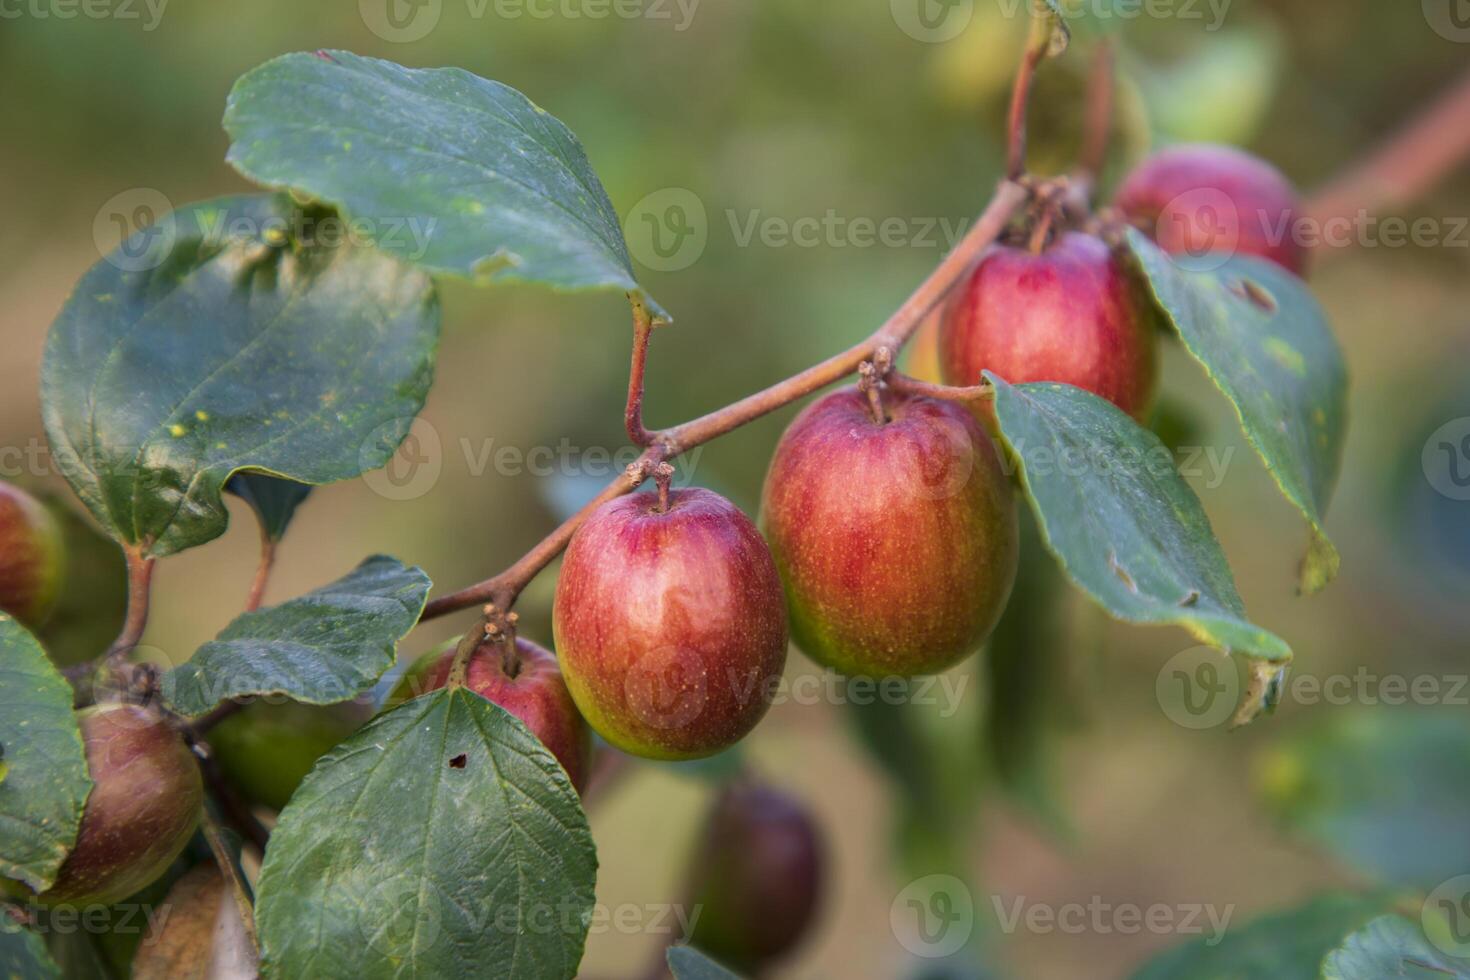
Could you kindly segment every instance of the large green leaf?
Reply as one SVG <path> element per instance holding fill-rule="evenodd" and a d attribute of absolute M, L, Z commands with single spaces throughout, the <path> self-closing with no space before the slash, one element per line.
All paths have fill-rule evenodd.
<path fill-rule="evenodd" d="M 1305 980 L 1316 976 L 1325 955 L 1353 931 L 1385 909 L 1383 898 L 1352 895 L 1327 895 L 1289 911 L 1259 918 L 1243 926 L 1231 924 L 1222 937 L 1209 935 L 1162 953 L 1134 975 L 1133 980 Z"/>
<path fill-rule="evenodd" d="M 1418 925 L 1398 915 L 1386 915 L 1372 921 L 1346 938 L 1342 945 L 1330 952 L 1322 963 L 1321 980 L 1385 980 L 1389 978 L 1418 978 L 1422 980 L 1470 980 L 1470 965 L 1462 961 L 1452 961 L 1431 945 Z"/>
<path fill-rule="evenodd" d="M 8 980 L 52 980 L 61 976 L 61 971 L 47 950 L 42 937 L 19 926 L 4 910 L 0 908 L 0 976 Z"/>
<path fill-rule="evenodd" d="M 739 980 L 738 975 L 715 961 L 694 947 L 683 945 L 677 945 L 669 948 L 666 953 L 666 959 L 674 980 Z"/>
<path fill-rule="evenodd" d="M 468 976 L 566 978 L 576 974 L 593 908 L 597 855 L 576 793 L 553 755 L 512 715 L 463 688 L 436 691 L 384 713 L 322 759 L 281 814 L 259 877 L 257 915 L 265 976 L 368 979 L 385 977 Z"/>
<path fill-rule="evenodd" d="M 255 513 L 264 534 L 274 542 L 281 539 L 300 505 L 311 492 L 312 486 L 258 472 L 245 471 L 234 475 L 226 486 L 226 490 L 247 502 Z"/>
<path fill-rule="evenodd" d="M 136 236 L 86 273 L 50 331 L 42 371 L 43 413 L 53 452 L 63 474 L 110 534 L 147 555 L 162 556 L 208 541 L 223 532 L 228 517 L 220 491 L 237 469 L 265 470 L 312 485 L 344 479 L 385 464 L 407 432 L 430 387 L 440 312 L 432 283 L 424 273 L 370 248 L 351 246 L 313 230 L 326 216 L 302 211 L 280 195 L 224 198 L 179 210 Z"/>
<path fill-rule="evenodd" d="M 1310 541 L 1299 579 L 1303 592 L 1317 592 L 1335 577 L 1340 557 L 1323 529 L 1324 516 L 1340 470 L 1346 427 L 1346 371 L 1342 355 L 1320 307 L 1300 280 L 1271 262 L 1250 256 L 1221 257 L 1218 267 L 1200 271 L 1182 267 L 1135 230 L 1129 232 L 1129 243 L 1159 305 L 1175 327 L 1183 343 L 1233 405 L 1247 437 L 1289 501 L 1301 511 L 1309 523 Z"/>
<path fill-rule="evenodd" d="M 328 704 L 348 700 L 370 689 L 394 662 L 397 643 L 419 620 L 431 582 L 421 570 L 385 556 L 373 556 L 336 582 L 280 605 L 242 614 L 186 662 L 165 674 L 162 687 L 168 703 L 185 715 L 199 715 L 225 699 L 254 695 L 282 695 L 311 704 Z"/>
<path fill-rule="evenodd" d="M 1073 581 L 1117 619 L 1143 624 L 1178 625 L 1208 645 L 1246 656 L 1254 666 L 1252 685 L 1236 721 L 1247 721 L 1273 694 L 1291 651 L 1283 640 L 1248 621 L 1223 553 L 1198 498 L 1174 469 L 1172 457 L 1156 436 L 1106 400 L 1069 385 L 1045 382 L 1011 386 L 987 371 L 986 378 L 995 386 L 997 416 L 1010 459 L 1016 463 L 1046 544 Z"/>
<path fill-rule="evenodd" d="M 0 875 L 20 879 L 38 893 L 49 887 L 76 839 L 85 802 L 91 788 L 82 738 L 72 708 L 72 689 L 47 658 L 37 641 L 10 617 L 0 613 Z"/>
<path fill-rule="evenodd" d="M 1470 808 L 1470 725 L 1459 708 L 1434 713 L 1422 707 L 1330 712 L 1326 722 L 1294 733 L 1267 749 L 1258 768 L 1260 789 L 1267 805 L 1289 829 L 1377 880 L 1429 888 L 1449 875 L 1470 868 L 1470 836 L 1464 831 Z M 1401 695 L 1385 687 L 1366 692 L 1326 687 L 1321 695 L 1329 704 L 1344 696 L 1406 698 L 1409 681 L 1400 678 L 1406 687 Z M 1458 684 L 1452 679 L 1428 678 L 1441 685 L 1430 697 L 1451 697 Z"/>
<path fill-rule="evenodd" d="M 514 89 L 456 68 L 414 69 L 344 51 L 287 54 L 244 74 L 231 92 L 223 123 L 233 140 L 227 160 L 244 175 L 269 186 L 299 190 L 328 202 L 378 230 L 378 246 L 437 272 L 484 279 L 510 278 L 570 289 L 604 287 L 638 291 L 618 217 L 576 138 L 562 123 Z"/>

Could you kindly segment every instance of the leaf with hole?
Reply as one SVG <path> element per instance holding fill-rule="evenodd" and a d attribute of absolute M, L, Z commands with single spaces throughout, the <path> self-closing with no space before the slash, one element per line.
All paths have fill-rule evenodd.
<path fill-rule="evenodd" d="M 293 189 L 330 203 L 376 232 L 376 246 L 437 273 L 482 279 L 513 279 L 566 289 L 609 288 L 638 293 L 619 219 L 579 142 L 566 126 L 514 89 L 456 68 L 409 69 L 388 61 L 335 51 L 285 54 L 243 75 L 230 94 L 223 124 L 233 140 L 227 160 L 246 177 L 272 187 Z"/>
<path fill-rule="evenodd" d="M 78 495 L 111 536 L 146 555 L 163 556 L 209 541 L 224 531 L 228 515 L 220 494 L 232 473 L 260 470 L 314 485 L 346 479 L 385 464 L 403 439 L 429 391 L 438 336 L 439 305 L 427 275 L 378 251 L 311 235 L 331 215 L 304 211 L 280 195 L 222 198 L 184 208 L 139 233 L 86 273 L 50 330 L 42 369 L 43 416 L 55 461 Z"/>
<path fill-rule="evenodd" d="M 86 799 L 92 788 L 82 738 L 72 707 L 73 692 L 32 635 L 9 616 L 0 614 L 0 742 L 6 773 L 0 784 L 0 875 L 21 880 L 38 893 L 49 887 L 76 840 Z"/>
<path fill-rule="evenodd" d="M 1326 586 L 1338 572 L 1339 555 L 1323 528 L 1324 517 L 1340 470 L 1346 431 L 1347 374 L 1343 358 L 1322 311 L 1302 281 L 1269 261 L 1249 256 L 1208 256 L 1199 268 L 1171 259 L 1136 229 L 1128 234 L 1128 244 L 1159 306 L 1176 329 L 1183 344 L 1234 406 L 1245 434 L 1288 500 L 1299 509 L 1309 523 L 1309 545 L 1300 570 L 1300 588 L 1309 594 Z"/>
<path fill-rule="evenodd" d="M 182 715 L 200 715 L 226 699 L 256 695 L 283 695 L 308 704 L 329 704 L 348 700 L 368 691 L 393 664 L 397 643 L 418 623 L 431 582 L 421 570 L 385 556 L 373 556 L 336 582 L 277 606 L 244 613 L 183 664 L 170 670 L 161 681 L 165 700 Z"/>
<path fill-rule="evenodd" d="M 568 978 L 576 974 L 593 910 L 597 856 L 578 797 L 554 756 L 511 714 L 463 688 L 445 688 L 401 705 L 375 719 L 323 758 L 281 814 L 258 879 L 257 919 L 264 976 L 364 979 L 410 976 L 482 976 Z"/>
<path fill-rule="evenodd" d="M 1235 719 L 1242 723 L 1268 704 L 1291 650 L 1283 640 L 1247 620 L 1228 564 L 1198 498 L 1176 471 L 1173 457 L 1157 437 L 1107 401 L 1073 386 L 1053 383 L 1010 385 L 988 372 L 984 375 L 996 389 L 995 407 L 1009 462 L 1017 466 L 1045 543 L 1069 577 L 1113 617 L 1133 623 L 1180 626 L 1205 644 L 1246 656 L 1252 663 L 1252 686 Z"/>

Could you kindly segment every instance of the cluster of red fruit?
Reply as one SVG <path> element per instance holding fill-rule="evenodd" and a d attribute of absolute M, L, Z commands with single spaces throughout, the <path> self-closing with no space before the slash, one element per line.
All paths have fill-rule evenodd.
<path fill-rule="evenodd" d="M 670 489 L 665 471 L 658 491 L 605 503 L 575 533 L 565 556 L 553 606 L 557 656 L 522 638 L 507 657 L 502 640 L 482 642 L 469 660 L 467 686 L 516 715 L 552 751 L 580 792 L 591 768 L 589 725 L 617 748 L 651 759 L 691 759 L 732 746 L 760 721 L 784 667 L 789 639 L 823 666 L 855 676 L 903 676 L 943 671 L 977 650 L 1006 607 L 1018 560 L 1017 503 L 983 411 L 872 384 L 829 393 L 802 412 L 782 436 L 765 481 L 760 528 L 726 499 L 705 489 Z M 992 246 L 946 306 L 940 329 L 940 373 L 950 385 L 974 385 L 986 369 L 1011 382 L 1063 381 L 1094 392 L 1141 420 L 1148 413 L 1157 379 L 1157 318 L 1139 284 L 1105 240 L 1079 229 L 1043 230 Z M 157 877 L 192 833 L 200 801 L 199 774 L 177 732 L 135 708 L 113 705 L 86 709 L 80 719 L 93 780 L 78 843 L 44 901 L 112 901 Z M 1158 154 L 1124 181 L 1115 203 L 1127 219 L 1148 229 L 1165 251 L 1197 253 L 1211 247 L 1261 255 L 1300 274 L 1304 256 L 1270 230 L 1290 229 L 1298 207 L 1291 187 L 1268 165 L 1235 150 L 1189 146 Z M 40 506 L 7 487 L 0 495 L 0 607 L 34 626 L 54 595 L 58 547 Z M 424 662 L 412 677 L 414 695 L 447 684 L 453 652 Z M 757 826 L 783 809 L 758 796 L 737 826 Z M 1216 195 L 1227 201 L 1236 219 L 1228 240 L 1201 238 L 1220 231 Z M 814 862 L 812 846 L 792 846 L 783 862 Z M 738 856 L 726 873 L 742 875 Z"/>

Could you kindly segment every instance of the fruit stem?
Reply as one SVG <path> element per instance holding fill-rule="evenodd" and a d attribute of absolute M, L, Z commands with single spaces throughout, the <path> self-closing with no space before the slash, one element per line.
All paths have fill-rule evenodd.
<path fill-rule="evenodd" d="M 655 509 L 656 513 L 664 514 L 668 512 L 670 502 L 669 498 L 671 481 L 675 471 L 673 466 L 666 462 L 661 462 L 653 468 L 652 473 L 657 490 L 658 499 Z"/>
<path fill-rule="evenodd" d="M 633 444 L 642 447 L 648 447 L 653 441 L 653 435 L 644 426 L 642 418 L 642 408 L 645 386 L 645 370 L 650 336 L 654 328 L 654 322 L 640 294 L 629 292 L 629 297 L 634 323 L 634 337 L 625 410 L 625 429 Z"/>
<path fill-rule="evenodd" d="M 125 548 L 125 555 L 129 590 L 126 617 L 120 633 L 105 655 L 107 662 L 115 674 L 120 671 L 129 653 L 137 646 L 146 628 L 150 606 L 151 582 L 155 559 L 143 557 L 141 547 Z"/>
<path fill-rule="evenodd" d="M 994 242 L 1030 195 L 1028 189 L 1015 181 L 1001 181 L 994 197 L 962 240 L 890 318 L 876 332 L 858 344 L 770 387 L 681 425 L 651 433 L 652 440 L 640 456 L 594 498 L 504 571 L 473 585 L 429 601 L 421 618 L 422 622 L 489 601 L 508 609 L 525 586 L 563 551 L 578 528 L 604 503 L 632 492 L 645 482 L 651 467 L 727 433 L 848 376 L 880 346 L 901 347 L 989 245 Z"/>
<path fill-rule="evenodd" d="M 859 365 L 859 375 L 858 390 L 866 395 L 871 415 L 875 423 L 881 426 L 889 421 L 882 398 L 881 389 L 881 373 L 874 361 L 866 361 Z M 879 350 L 887 351 L 886 347 Z"/>
<path fill-rule="evenodd" d="M 260 608 L 275 560 L 276 552 L 276 543 L 262 523 L 260 530 L 260 555 L 255 575 L 252 582 L 245 606 L 245 612 L 254 611 Z"/>

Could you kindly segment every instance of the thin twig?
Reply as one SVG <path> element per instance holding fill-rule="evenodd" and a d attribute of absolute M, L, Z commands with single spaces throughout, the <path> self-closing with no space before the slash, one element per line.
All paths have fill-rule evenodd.
<path fill-rule="evenodd" d="M 249 889 L 227 845 L 220 826 L 206 804 L 203 808 L 202 825 L 203 833 L 222 875 L 230 888 L 245 931 L 252 948 L 258 951 L 259 947 Z"/>
<path fill-rule="evenodd" d="M 196 737 L 192 729 L 186 728 L 182 733 L 185 739 L 190 743 L 198 762 L 208 792 L 218 805 L 226 820 L 243 838 L 263 854 L 269 839 L 269 833 L 224 776 L 209 745 Z"/>
<path fill-rule="evenodd" d="M 886 383 L 894 391 L 906 395 L 927 397 L 941 400 L 970 403 L 992 399 L 995 394 L 994 386 L 984 383 L 974 386 L 958 387 L 931 383 L 894 371 L 887 374 Z"/>
<path fill-rule="evenodd" d="M 850 375 L 881 346 L 896 352 L 983 252 L 1005 228 L 1029 195 L 1027 189 L 1012 181 L 1003 181 L 981 216 L 957 246 L 901 306 L 876 332 L 855 346 L 774 385 L 713 412 L 674 427 L 651 433 L 652 440 L 637 460 L 572 517 L 566 520 L 513 565 L 494 577 L 429 602 L 420 621 L 424 621 L 491 601 L 502 609 L 509 609 L 525 585 L 563 550 L 581 523 L 606 502 L 633 491 L 646 480 L 656 465 L 748 423 Z"/>
<path fill-rule="evenodd" d="M 1047 53 L 1045 45 L 1029 44 L 1023 56 L 1014 82 L 1008 117 L 1007 177 L 1012 180 L 1018 180 L 1025 171 L 1027 106 L 1036 69 Z"/>
<path fill-rule="evenodd" d="M 642 298 L 637 293 L 630 293 L 629 297 L 634 321 L 634 335 L 625 412 L 625 428 L 632 443 L 644 448 L 652 443 L 653 435 L 644 427 L 642 413 L 645 384 L 644 377 L 650 336 L 654 328 L 653 320 Z"/>

